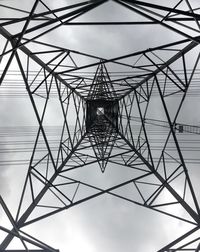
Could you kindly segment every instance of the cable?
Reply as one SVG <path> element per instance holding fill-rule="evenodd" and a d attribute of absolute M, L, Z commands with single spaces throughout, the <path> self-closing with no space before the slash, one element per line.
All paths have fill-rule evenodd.
<path fill-rule="evenodd" d="M 3 126 L 5 127 L 0 127 L 0 166 L 15 165 L 15 166 L 24 165 L 29 163 L 28 159 L 21 158 L 22 154 L 31 155 L 33 148 L 38 129 L 38 126 L 23 126 L 7 127 Z M 177 133 L 179 138 L 179 144 L 183 153 L 184 153 L 185 161 L 190 164 L 195 164 L 199 162 L 199 141 L 198 136 L 192 137 L 190 136 L 194 136 L 185 132 L 183 133 Z M 155 153 L 160 152 L 161 148 L 162 149 L 166 139 L 169 132 L 169 128 L 157 127 L 154 125 L 147 125 L 148 139 L 151 147 L 151 151 Z M 46 133 L 48 137 L 48 142 L 50 146 L 52 152 L 56 153 L 58 151 L 58 147 L 60 143 L 60 131 L 62 128 L 62 126 L 44 126 Z M 43 154 L 47 153 L 46 145 L 43 139 L 39 139 L 37 144 L 36 153 L 39 154 Z M 173 139 L 169 139 L 168 144 L 166 151 L 171 153 L 175 153 L 177 152 L 175 144 Z M 139 134 L 140 125 L 132 125 L 138 130 L 133 131 L 135 136 Z M 154 157 L 155 162 L 159 157 Z M 168 157 L 167 162 L 170 163 L 170 159 Z M 151 122 L 149 118 L 146 123 Z M 174 162 L 172 158 L 171 160 L 172 164 Z M 69 131 L 73 134 L 73 130 Z M 151 121 L 155 124 L 154 120 Z M 136 116 L 135 120 L 138 119 Z M 161 121 L 157 120 L 160 122 L 165 122 Z"/>
<path fill-rule="evenodd" d="M 9 70 L 1 86 L 0 91 L 0 97 L 8 98 L 11 97 L 20 98 L 24 98 L 28 97 L 24 82 L 21 77 L 20 71 L 14 70 Z M 128 71 L 124 72 L 114 72 L 110 71 L 109 74 L 110 78 L 112 81 L 116 79 L 113 84 L 118 92 L 123 91 L 123 88 L 133 86 L 140 81 L 140 78 L 134 77 L 140 75 L 141 71 L 133 70 L 132 72 Z M 76 73 L 77 78 L 72 75 L 66 76 L 65 75 L 64 79 L 75 88 L 82 90 L 86 88 L 86 91 L 91 84 L 94 76 L 94 72 L 82 72 L 80 71 Z M 157 76 L 159 83 L 161 87 L 165 85 L 165 95 L 169 95 L 175 93 L 174 96 L 179 96 L 183 94 L 173 83 L 169 78 L 166 78 L 164 74 L 160 73 Z M 200 94 L 200 88 L 199 84 L 200 80 L 200 70 L 196 70 L 193 77 L 188 91 L 187 96 L 194 97 L 198 97 Z M 37 87 L 45 78 L 44 74 L 36 71 L 29 71 L 28 75 L 31 90 Z M 36 94 L 46 97 L 46 86 L 44 82 L 37 91 Z M 56 86 L 54 82 L 51 88 L 50 97 L 53 98 L 58 98 L 58 94 Z M 179 75 L 179 78 L 184 84 L 185 82 L 184 70 L 175 70 L 174 72 Z M 173 75 L 169 71 L 168 76 L 180 85 L 181 85 Z M 152 96 L 158 96 L 158 90 L 154 88 L 152 92 Z M 192 69 L 188 69 L 187 74 L 189 77 L 192 72 Z M 85 81 L 80 86 L 80 82 L 81 79 Z M 131 78 L 126 80 L 126 82 L 122 80 L 127 78 Z M 69 78 L 67 81 L 67 76 Z M 174 93 L 178 91 L 181 92 Z M 146 74 L 149 74 L 147 71 Z M 116 80 L 119 79 L 119 81 Z M 79 87 L 76 86 L 79 85 Z"/>

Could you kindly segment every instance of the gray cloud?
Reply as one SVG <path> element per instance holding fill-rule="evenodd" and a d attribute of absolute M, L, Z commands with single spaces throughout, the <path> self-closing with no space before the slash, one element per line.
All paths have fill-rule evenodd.
<path fill-rule="evenodd" d="M 34 225 L 27 229 L 32 233 L 64 252 L 69 243 L 70 248 L 70 252 L 85 251 L 90 252 L 97 252 L 101 251 L 108 252 L 155 251 L 172 239 L 173 234 L 169 232 L 172 227 L 176 230 L 177 235 L 182 233 L 185 227 L 180 226 L 179 221 L 171 221 L 168 225 L 168 219 L 148 210 L 134 206 L 129 203 L 107 196 L 96 199 L 74 208 L 53 218 L 47 219 L 38 224 L 37 229 Z M 53 40 L 57 44 L 68 48 L 77 50 L 107 58 L 118 56 L 138 50 L 142 50 L 157 45 L 175 40 L 179 37 L 168 31 L 159 27 L 153 28 L 149 26 L 144 28 L 135 29 L 130 27 L 88 27 L 79 28 L 69 26 L 47 35 L 44 40 L 48 42 Z M 29 102 L 9 99 L 1 102 L 0 112 L 1 118 L 1 126 L 31 125 L 36 123 L 35 116 Z M 17 196 L 15 197 L 15 190 L 24 179 L 27 167 L 23 167 L 23 172 L 14 167 L 6 167 L 1 169 L 0 176 L 0 186 L 1 194 L 5 197 L 8 202 L 9 207 L 16 209 Z M 115 181 L 119 182 L 129 177 L 129 173 L 124 174 L 124 170 L 122 171 L 107 168 L 106 174 L 101 174 L 99 167 L 95 165 L 91 170 L 86 168 L 81 172 L 76 174 L 77 178 L 81 178 L 85 181 L 99 185 L 103 187 L 111 186 Z M 118 13 L 121 12 L 119 21 L 133 18 L 131 12 L 124 9 L 120 12 L 119 6 L 111 2 L 101 7 L 102 13 L 94 11 L 79 20 L 83 21 L 92 20 L 101 21 L 106 15 L 110 20 L 112 10 L 112 16 L 114 20 L 118 20 Z M 47 123 L 51 124 L 54 122 L 58 123 L 56 116 L 58 110 L 58 106 L 51 102 Z M 191 104 L 190 102 L 185 108 L 188 115 L 182 114 L 183 119 L 189 119 L 190 122 L 196 122 L 199 117 L 197 112 L 193 118 Z M 16 6 L 30 9 L 34 1 L 24 1 L 15 2 Z M 152 107 L 154 110 L 151 115 L 161 119 L 163 115 L 157 106 L 157 100 Z M 196 169 L 193 173 L 193 178 L 197 185 L 199 172 Z M 59 4 L 66 4 L 66 1 L 59 1 Z M 81 64 L 89 63 L 84 59 Z M 162 29 L 164 36 L 159 35 Z M 170 105 L 173 111 L 174 102 Z M 52 5 L 57 6 L 53 0 Z M 17 193 L 19 198 L 20 188 Z M 2 154 L 0 158 L 5 159 Z M 134 16 L 134 20 L 138 18 Z"/>

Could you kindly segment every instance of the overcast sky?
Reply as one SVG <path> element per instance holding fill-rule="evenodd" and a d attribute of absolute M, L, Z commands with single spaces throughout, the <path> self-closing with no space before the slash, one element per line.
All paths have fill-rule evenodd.
<path fill-rule="evenodd" d="M 24 230 L 62 252 L 66 251 L 75 252 L 81 251 L 94 252 L 102 251 L 107 252 L 156 251 L 177 237 L 193 227 L 193 226 L 180 221 L 107 195 L 97 198 L 72 208 L 68 210 L 29 226 Z M 116 57 L 153 47 L 162 44 L 169 43 L 185 38 L 163 27 L 147 25 L 143 27 L 119 26 L 84 26 L 80 27 L 74 26 L 65 26 L 40 38 L 39 41 L 50 43 L 69 49 L 93 55 L 107 59 Z M 9 97 L 9 95 L 0 95 L 0 133 L 6 131 L 4 127 L 8 127 L 37 126 L 37 122 L 29 99 L 25 97 L 21 98 Z M 9 164 L 0 166 L 0 192 L 14 216 L 28 167 L 27 163 L 17 166 Z M 127 180 L 132 176 L 132 172 L 127 169 L 122 170 L 121 166 L 108 164 L 106 172 L 102 174 L 99 167 L 95 164 L 88 167 L 82 173 L 70 174 L 73 178 L 80 178 L 84 181 L 100 187 L 105 188 Z M 145 19 L 111 1 L 92 11 L 79 19 L 81 21 L 140 21 Z M 193 113 L 193 108 L 199 107 L 199 97 L 194 95 L 187 98 L 181 111 L 179 118 L 180 122 L 197 125 L 200 123 L 199 116 L 199 110 Z M 45 119 L 45 124 L 49 126 L 61 126 L 63 122 L 59 101 L 52 98 L 48 106 L 48 113 Z M 161 104 L 157 97 L 153 97 L 147 115 L 155 119 L 166 120 Z M 36 132 L 27 138 L 22 129 L 17 137 L 10 135 L 0 134 L 0 141 L 3 145 L 6 141 L 17 140 L 23 141 L 29 139 L 33 142 Z M 26 10 L 30 10 L 34 1 L 28 0 L 6 0 L 1 3 Z M 30 159 L 30 152 L 17 154 L 13 153 L 8 154 L 0 153 L 1 160 Z M 60 0 L 54 1 L 46 0 L 45 2 L 51 8 L 56 8 L 75 3 L 75 1 Z M 198 165 L 188 164 L 195 189 L 198 189 Z M 174 114 L 181 99 L 176 97 L 167 100 L 170 113 Z M 74 54 L 74 58 L 78 66 L 98 61 L 85 57 L 81 57 Z M 188 54 L 187 61 L 188 68 L 193 66 L 199 49 L 195 50 Z M 17 16 L 16 12 L 0 7 L 0 16 Z M 0 207 L 0 217 L 2 226 L 11 227 Z M 10 26 L 6 28 L 13 34 L 21 30 L 21 26 Z M 199 140 L 199 136 L 192 137 L 188 135 L 179 138 L 187 141 L 194 140 Z M 183 155 L 196 158 L 199 152 L 187 152 Z M 164 59 L 170 58 L 175 52 L 161 53 Z M 154 139 L 159 138 L 164 141 L 167 135 L 161 136 L 155 133 L 152 129 Z M 133 65 L 138 58 L 133 57 L 124 61 Z M 6 76 L 7 80 L 12 80 L 16 78 L 22 82 L 21 76 Z M 18 70 L 16 62 L 14 59 L 9 70 Z M 26 45 L 33 51 L 40 48 L 33 44 Z M 18 241 L 14 241 L 10 248 L 20 248 Z M 174 66 L 177 69 L 184 69 L 179 60 Z M 6 81 L 0 88 L 0 92 L 6 92 Z M 43 102 L 37 99 L 37 108 L 41 109 Z M 118 66 L 108 65 L 109 70 L 115 71 Z M 0 70 L 3 70 L 7 58 L 0 64 Z M 46 10 L 40 3 L 37 12 Z M 191 1 L 193 8 L 197 7 L 198 1 Z M 67 119 L 73 121 L 73 109 Z M 179 1 L 169 1 L 169 6 L 173 6 Z M 126 187 L 121 193 L 126 194 L 130 187 Z M 42 60 L 47 61 L 48 56 L 41 55 Z M 134 198 L 133 192 L 129 191 L 128 196 Z M 184 216 L 182 210 L 178 209 L 180 216 Z M 39 70 L 34 64 L 32 71 Z M 195 143 L 195 147 L 199 149 L 199 143 Z M 142 59 L 141 64 L 149 62 Z M 95 67 L 86 71 L 95 71 Z M 148 2 L 160 3 L 156 0 Z M 0 231 L 1 238 L 5 235 Z M 180 8 L 185 8 L 185 2 Z M 182 186 L 177 183 L 177 188 Z M 6 144 L 2 148 L 8 148 Z M 2 44 L 6 41 L 1 39 Z M 90 192 L 84 191 L 85 195 Z"/>

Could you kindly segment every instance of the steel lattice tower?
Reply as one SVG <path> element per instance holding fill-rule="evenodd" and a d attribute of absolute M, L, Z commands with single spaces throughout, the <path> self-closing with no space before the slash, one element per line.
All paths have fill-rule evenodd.
<path fill-rule="evenodd" d="M 38 129 L 23 188 L 15 216 L 6 204 L 6 199 L 0 198 L 1 210 L 12 225 L 12 230 L 0 225 L 0 230 L 6 234 L 0 245 L 0 251 L 15 251 L 8 248 L 14 238 L 21 242 L 22 249 L 17 251 L 58 251 L 23 231 L 23 228 L 90 200 L 106 194 L 157 212 L 191 225 L 191 229 L 180 237 L 174 236 L 174 240 L 159 250 L 159 252 L 180 251 L 200 251 L 200 238 L 198 233 L 200 226 L 199 194 L 193 184 L 190 174 L 190 164 L 185 153 L 182 138 L 184 132 L 199 135 L 199 127 L 191 124 L 184 113 L 184 107 L 199 77 L 200 9 L 200 2 L 191 0 L 169 1 L 162 3 L 158 1 L 116 0 L 102 0 L 82 1 L 55 8 L 50 6 L 50 1 L 35 0 L 32 7 L 27 11 L 4 4 L 0 5 L 0 11 L 7 10 L 4 17 L 0 17 L 1 51 L 0 64 L 1 74 L 0 81 L 1 89 L 6 88 L 6 79 L 14 64 L 20 77 L 14 77 L 22 81 L 35 114 L 38 125 Z M 150 27 L 152 37 L 143 37 L 143 45 L 147 43 L 146 49 L 133 50 L 129 53 L 110 58 L 106 58 L 57 45 L 55 41 L 42 39 L 50 33 L 66 27 L 77 27 L 81 28 L 86 27 L 128 27 L 134 33 L 136 27 Z M 87 182 L 81 177 L 86 166 L 104 175 L 111 166 L 118 166 L 123 174 L 129 170 L 129 178 L 123 179 L 109 187 L 99 187 L 96 183 Z M 102 6 L 111 4 L 120 10 L 127 10 L 131 17 L 129 21 L 118 20 L 114 21 L 88 21 L 84 18 L 93 11 L 99 11 L 103 20 Z M 57 137 L 57 144 L 53 146 L 50 140 L 47 123 L 51 115 L 51 103 L 53 97 L 57 102 L 59 121 L 63 121 Z M 168 36 L 165 43 L 149 47 L 148 41 L 154 40 L 154 36 L 163 37 L 167 31 L 175 37 Z M 159 147 L 155 141 L 160 129 L 165 129 L 165 135 L 160 134 Z M 152 128 L 156 131 L 156 136 L 152 137 Z M 102 47 L 108 38 L 103 37 Z M 45 148 L 41 151 L 41 142 Z"/>

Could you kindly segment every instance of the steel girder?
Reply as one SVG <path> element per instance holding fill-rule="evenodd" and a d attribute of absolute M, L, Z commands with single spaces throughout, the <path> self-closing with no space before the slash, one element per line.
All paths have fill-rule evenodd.
<path fill-rule="evenodd" d="M 13 11 L 25 13 L 25 17 L 10 17 L 1 19 L 0 31 L 5 43 L 1 53 L 1 63 L 3 68 L 0 82 L 2 86 L 14 59 L 17 65 L 28 96 L 31 102 L 39 126 L 16 216 L 12 217 L 2 198 L 0 203 L 13 226 L 11 231 L 1 227 L 8 235 L 1 244 L 0 249 L 4 251 L 11 242 L 14 237 L 18 237 L 25 249 L 29 249 L 26 243 L 31 243 L 46 251 L 57 251 L 34 239 L 25 237 L 21 229 L 26 226 L 104 194 L 108 194 L 167 215 L 195 226 L 189 231 L 158 251 L 199 251 L 199 238 L 183 241 L 199 230 L 200 214 L 199 204 L 188 170 L 188 166 L 180 142 L 181 137 L 176 127 L 179 123 L 179 116 L 188 93 L 199 68 L 199 19 L 198 8 L 193 8 L 192 3 L 188 0 L 178 2 L 173 6 L 164 6 L 142 1 L 115 0 L 113 2 L 144 18 L 142 21 L 118 22 L 83 22 L 77 19 L 109 1 L 101 0 L 78 3 L 51 10 L 43 1 L 37 0 L 29 13 L 12 7 Z M 150 25 L 158 25 L 179 35 L 181 39 L 144 50 L 135 51 L 129 54 L 106 59 L 98 56 L 69 49 L 39 40 L 47 34 L 63 26 L 108 25 Z M 95 163 L 99 164 L 103 173 L 106 168 L 107 164 L 116 164 L 134 171 L 132 177 L 108 188 L 100 187 L 70 175 L 70 171 L 78 171 L 84 167 Z M 45 123 L 46 116 L 52 95 L 58 98 L 63 124 L 58 136 L 56 149 L 51 146 Z M 149 118 L 154 97 L 158 99 L 163 114 L 166 133 L 157 149 L 154 143 L 155 139 L 151 139 L 151 130 L 148 126 Z M 134 188 L 135 198 L 124 195 L 119 190 L 131 184 Z M 87 102 L 92 102 L 91 110 L 94 114 L 87 130 L 88 114 L 86 107 Z M 113 77 L 110 68 L 121 67 L 123 71 L 121 76 Z M 168 100 L 178 95 L 173 113 L 170 108 Z M 22 29 L 13 34 L 9 31 L 11 27 L 22 23 Z M 187 57 L 194 49 L 196 54 L 191 65 L 187 61 Z M 181 207 L 184 212 L 181 216 L 177 212 L 170 211 L 173 206 Z M 34 216 L 34 210 L 42 208 L 47 209 L 38 216 Z M 85 76 L 82 69 L 92 69 L 92 75 Z M 165 193 L 169 193 L 172 197 L 171 201 L 163 200 Z M 53 196 L 52 202 L 46 203 L 44 199 L 49 195 Z M 40 152 L 39 144 L 42 140 L 46 150 Z M 86 63 L 80 66 L 78 57 L 86 59 Z M 89 196 L 84 193 L 84 188 L 88 188 L 92 191 Z M 163 127 L 163 120 L 157 120 L 157 127 Z M 36 74 L 31 78 L 31 68 L 36 69 Z M 107 101 L 112 102 L 108 105 L 113 109 L 109 110 L 105 105 Z M 45 7 L 47 11 L 40 11 L 39 5 Z M 117 102 L 115 115 L 111 115 L 115 109 L 113 104 Z M 167 51 L 170 55 L 162 55 L 163 51 Z M 28 203 L 25 197 L 28 191 L 29 197 Z M 82 197 L 77 197 L 81 189 Z M 42 99 L 43 103 L 39 103 L 37 99 Z M 69 117 L 72 112 L 75 118 Z M 3 4 L 3 8 L 11 8 Z M 128 75 L 124 69 L 130 70 Z M 177 71 L 177 64 L 181 72 Z M 181 180 L 181 187 L 177 186 Z M 117 124 L 114 120 L 117 115 Z M 184 3 L 184 8 L 180 6 Z"/>

